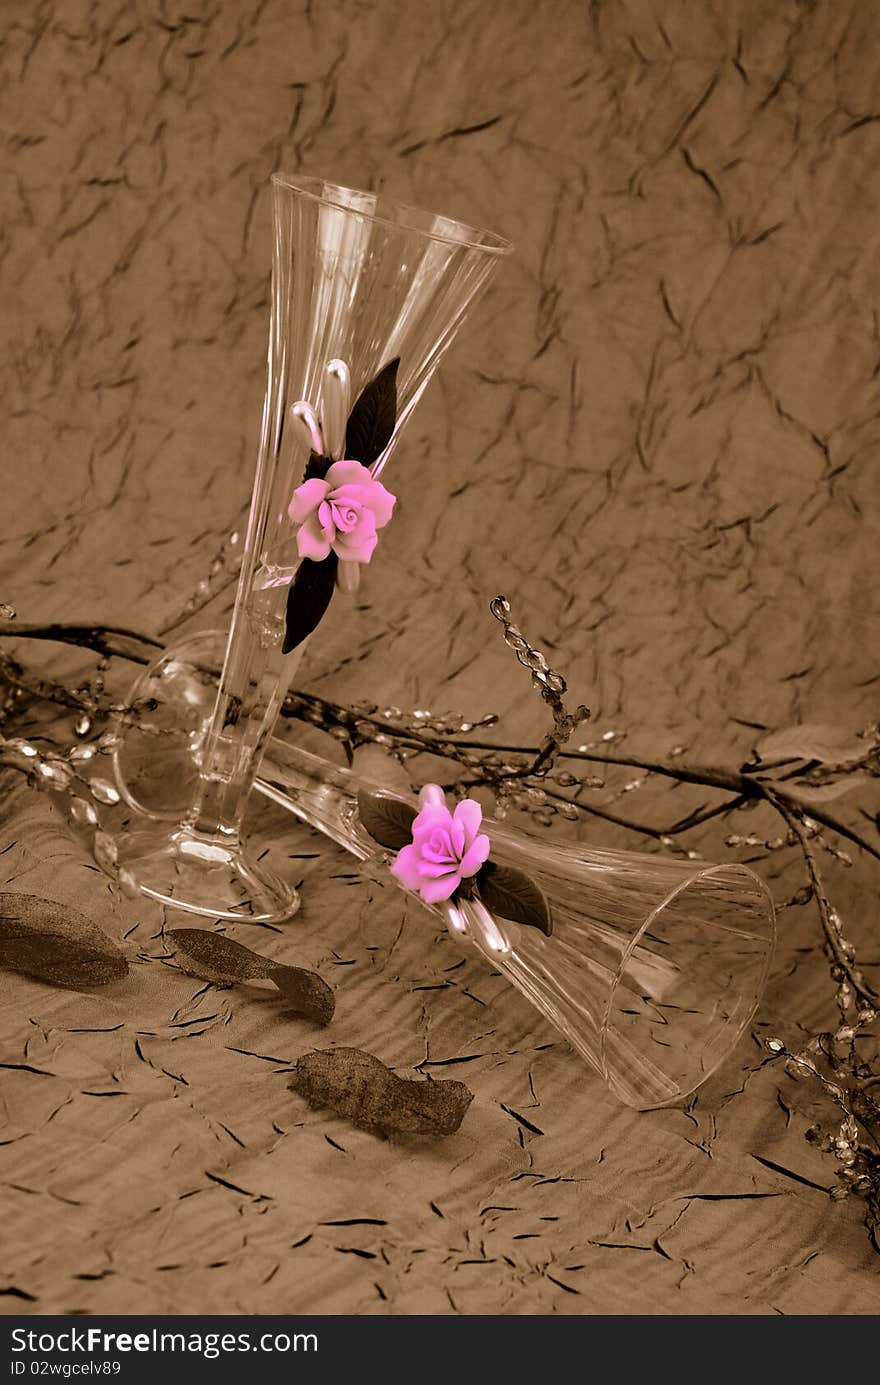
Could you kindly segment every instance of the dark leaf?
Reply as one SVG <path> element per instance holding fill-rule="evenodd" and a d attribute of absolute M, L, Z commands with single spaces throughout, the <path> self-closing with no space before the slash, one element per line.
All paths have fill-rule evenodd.
<path fill-rule="evenodd" d="M 390 849 L 398 850 L 410 843 L 412 838 L 412 824 L 418 812 L 414 806 L 384 793 L 360 789 L 358 793 L 358 809 L 361 823 L 370 836 L 382 845 Z"/>
<path fill-rule="evenodd" d="M 451 1135 L 457 1131 L 473 1098 L 468 1088 L 457 1080 L 421 1081 L 401 1079 L 373 1055 L 356 1049 L 341 1048 L 308 1054 L 298 1060 L 288 1085 L 314 1108 L 328 1108 L 357 1126 L 374 1134 L 440 1137 Z"/>
<path fill-rule="evenodd" d="M 167 929 L 164 936 L 183 970 L 216 984 L 226 984 L 257 979 L 268 979 L 277 987 L 288 1003 L 290 1009 L 319 1024 L 326 1024 L 333 1017 L 336 999 L 332 990 L 317 973 L 296 967 L 284 965 L 255 952 L 225 936 L 202 929 Z"/>
<path fill-rule="evenodd" d="M 400 358 L 394 358 L 363 389 L 352 410 L 347 423 L 345 446 L 345 457 L 369 466 L 378 458 L 388 444 L 393 433 L 397 415 L 397 394 L 396 381 Z"/>
<path fill-rule="evenodd" d="M 333 990 L 317 972 L 295 967 L 278 965 L 269 978 L 277 987 L 288 1003 L 289 1008 L 318 1024 L 327 1025 L 335 1013 L 335 996 Z"/>
<path fill-rule="evenodd" d="M 552 922 L 548 902 L 538 886 L 527 874 L 512 867 L 502 866 L 487 860 L 476 877 L 480 896 L 486 907 L 507 919 L 540 929 L 548 937 L 552 931 Z"/>
<path fill-rule="evenodd" d="M 304 482 L 311 479 L 325 479 L 326 474 L 333 462 L 333 458 L 317 454 L 312 451 L 305 469 L 303 480 Z"/>
<path fill-rule="evenodd" d="M 76 988 L 106 984 L 127 975 L 128 964 L 124 955 L 111 938 L 79 911 L 71 906 L 25 894 L 0 893 L 0 966 L 58 986 Z"/>
<path fill-rule="evenodd" d="M 224 727 L 237 725 L 243 709 L 243 703 L 241 698 L 233 694 L 229 696 L 224 717 Z"/>
<path fill-rule="evenodd" d="M 327 610 L 334 592 L 338 561 L 335 553 L 331 552 L 326 559 L 318 562 L 303 558 L 288 591 L 285 634 L 282 649 L 283 654 L 288 654 L 306 639 L 317 627 Z"/>

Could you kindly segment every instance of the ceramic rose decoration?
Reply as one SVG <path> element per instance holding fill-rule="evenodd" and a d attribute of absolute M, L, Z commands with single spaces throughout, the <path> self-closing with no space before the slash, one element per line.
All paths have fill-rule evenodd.
<path fill-rule="evenodd" d="M 399 851 L 391 871 L 406 888 L 418 892 L 427 904 L 448 899 L 458 890 L 464 880 L 476 875 L 489 856 L 490 844 L 488 836 L 480 831 L 483 810 L 474 799 L 463 799 L 451 813 L 441 796 L 440 802 L 430 796 L 414 820 L 412 826 L 412 843 Z"/>
<path fill-rule="evenodd" d="M 361 566 L 370 563 L 378 541 L 378 532 L 390 522 L 396 499 L 373 474 L 393 437 L 397 419 L 397 373 L 400 359 L 394 358 L 364 387 L 349 414 L 350 380 L 348 364 L 337 358 L 326 363 L 322 385 L 321 417 L 308 400 L 299 400 L 289 409 L 289 420 L 311 452 L 301 484 L 294 490 L 286 511 L 296 530 L 296 547 L 300 562 L 289 587 L 282 652 L 287 655 L 312 633 L 327 611 L 336 587 L 350 594 L 358 589 Z"/>
<path fill-rule="evenodd" d="M 319 562 L 327 558 L 332 550 L 342 561 L 369 563 L 377 543 L 377 531 L 389 522 L 397 498 L 373 477 L 368 468 L 353 460 L 339 460 L 330 466 L 323 480 L 316 477 L 305 481 L 295 490 L 288 509 L 289 518 L 300 526 L 296 534 L 299 557 Z"/>
<path fill-rule="evenodd" d="M 397 852 L 390 866 L 391 873 L 403 888 L 418 894 L 425 905 L 447 907 L 467 898 L 473 909 L 483 904 L 501 917 L 551 934 L 552 922 L 549 905 L 536 881 L 510 864 L 490 861 L 492 841 L 483 828 L 482 809 L 476 799 L 464 798 L 450 810 L 442 789 L 436 784 L 426 784 L 419 793 L 419 809 L 394 794 L 367 787 L 358 790 L 357 801 L 360 825 L 379 845 Z"/>

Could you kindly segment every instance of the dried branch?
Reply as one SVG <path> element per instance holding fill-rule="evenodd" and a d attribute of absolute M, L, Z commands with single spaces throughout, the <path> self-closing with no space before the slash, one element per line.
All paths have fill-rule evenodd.
<path fill-rule="evenodd" d="M 775 807 L 797 839 L 807 868 L 821 922 L 826 952 L 832 965 L 832 978 L 838 981 L 845 979 L 854 994 L 866 1005 L 873 1008 L 880 1008 L 880 994 L 873 989 L 854 962 L 854 951 L 842 936 L 840 919 L 828 898 L 820 870 L 805 827 L 802 813 L 793 808 L 777 791 L 765 785 L 764 792 L 767 799 Z"/>
<path fill-rule="evenodd" d="M 0 637 L 53 641 L 85 648 L 106 657 L 120 657 L 132 662 L 146 664 L 155 659 L 164 647 L 162 640 L 122 627 L 69 623 L 53 623 L 42 625 L 25 625 L 18 622 L 0 622 Z"/>
<path fill-rule="evenodd" d="M 730 811 L 746 800 L 768 799 L 764 781 L 755 775 L 722 767 L 658 760 L 606 751 L 566 749 L 558 731 L 545 738 L 540 746 L 516 745 L 473 739 L 467 736 L 439 734 L 429 727 L 404 726 L 393 719 L 376 715 L 376 708 L 349 707 L 311 693 L 292 691 L 287 696 L 280 715 L 304 720 L 323 729 L 345 730 L 354 745 L 376 738 L 405 751 L 435 755 L 467 764 L 469 757 L 481 754 L 524 756 L 528 762 L 501 777 L 519 779 L 546 775 L 556 758 L 633 769 L 735 795 L 734 801 L 709 810 L 708 817 Z M 165 646 L 158 638 L 125 628 L 86 623 L 34 625 L 0 620 L 0 637 L 56 641 L 88 649 L 107 658 L 117 657 L 142 665 L 150 663 Z M 118 704 L 100 704 L 77 695 L 62 685 L 30 676 L 17 663 L 0 654 L 0 672 L 11 685 L 36 699 L 50 701 L 89 714 L 124 714 L 128 709 Z M 526 666 L 551 707 L 557 698 L 563 719 L 568 717 L 561 700 L 567 684 L 509 621 L 509 606 L 506 602 L 503 611 L 518 660 Z M 880 849 L 819 805 L 809 804 L 809 816 L 880 860 Z M 608 820 L 658 839 L 675 836 L 706 819 L 701 818 L 665 829 L 635 824 L 611 813 Z M 773 783 L 774 794 L 794 811 L 803 811 L 803 804 L 777 780 Z M 587 715 L 587 708 L 578 707 L 567 734 Z M 598 817 L 608 813 L 580 803 L 577 807 Z"/>

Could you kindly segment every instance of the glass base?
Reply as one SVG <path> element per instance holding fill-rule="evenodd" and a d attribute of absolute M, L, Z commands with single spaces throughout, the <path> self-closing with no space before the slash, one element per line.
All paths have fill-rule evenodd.
<path fill-rule="evenodd" d="M 113 756 L 116 783 L 125 804 L 140 817 L 177 824 L 184 818 L 197 788 L 204 742 L 214 708 L 227 637 L 225 631 L 211 630 L 192 635 L 170 647 L 136 677 L 127 700 L 137 716 L 122 734 Z"/>
<path fill-rule="evenodd" d="M 142 893 L 172 908 L 212 918 L 261 924 L 280 923 L 292 917 L 299 907 L 299 896 L 294 888 L 251 856 L 242 844 L 221 843 L 181 829 L 169 831 L 154 827 L 133 831 L 119 841 L 118 864 L 132 873 Z"/>
<path fill-rule="evenodd" d="M 138 716 L 122 735 L 113 756 L 116 781 L 131 827 L 116 839 L 118 865 L 131 873 L 142 893 L 175 909 L 211 918 L 262 924 L 279 923 L 291 918 L 300 905 L 295 888 L 255 858 L 247 843 L 227 841 L 188 830 L 180 825 L 197 787 L 203 743 L 215 701 L 217 681 L 227 638 L 225 631 L 211 631 L 192 636 L 164 652 L 133 684 L 128 700 Z"/>

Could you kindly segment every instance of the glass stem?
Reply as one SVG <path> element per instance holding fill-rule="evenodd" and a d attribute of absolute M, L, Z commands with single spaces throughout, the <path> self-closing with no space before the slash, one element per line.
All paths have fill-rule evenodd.
<path fill-rule="evenodd" d="M 228 649 L 211 724 L 204 741 L 199 783 L 193 803 L 181 829 L 188 835 L 195 835 L 226 843 L 237 843 L 251 788 L 282 703 L 301 660 L 306 641 L 285 657 L 277 644 L 262 640 L 254 629 L 246 604 L 246 594 L 240 591 L 231 628 Z"/>

